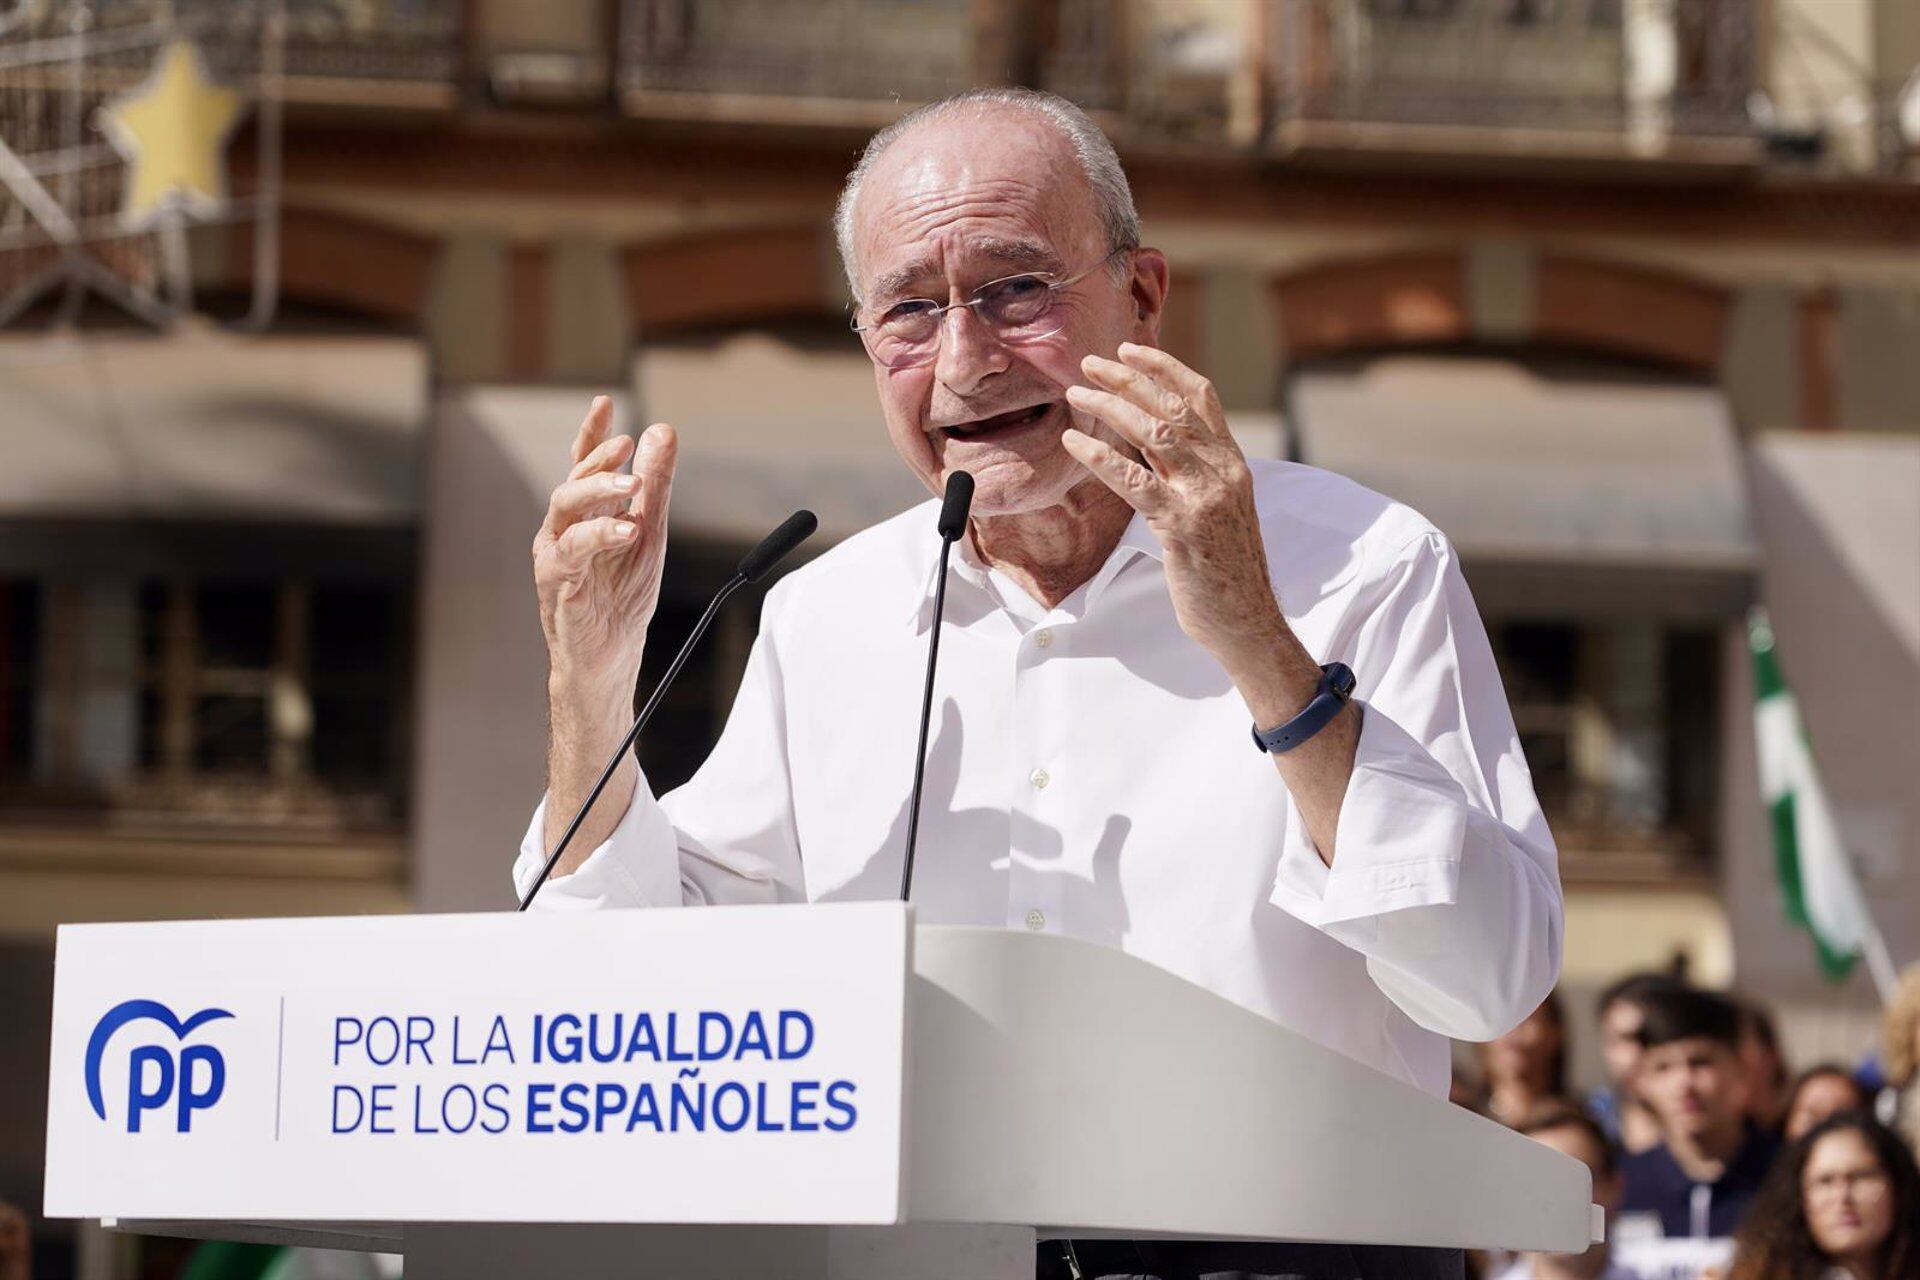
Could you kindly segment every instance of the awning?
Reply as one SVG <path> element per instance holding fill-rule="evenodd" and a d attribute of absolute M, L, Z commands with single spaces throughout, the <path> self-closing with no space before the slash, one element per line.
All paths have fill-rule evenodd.
<path fill-rule="evenodd" d="M 87 334 L 72 338 L 8 337 L 0 348 L 0 518 L 50 520 L 93 519 L 259 520 L 356 526 L 398 526 L 416 522 L 428 395 L 428 361 L 420 341 L 400 338 L 248 336 L 190 326 L 168 334 Z"/>
<path fill-rule="evenodd" d="M 930 496 L 894 451 L 883 422 L 870 361 L 859 350 L 827 349 L 757 331 L 703 341 L 644 346 L 635 358 L 633 376 L 639 422 L 666 421 L 675 427 L 682 443 L 671 508 L 674 530 L 726 541 L 752 544 L 796 507 L 815 510 L 825 539 L 837 540 L 905 509 Z"/>
<path fill-rule="evenodd" d="M 1492 358 L 1406 355 L 1303 370 L 1292 380 L 1288 406 L 1306 462 L 1341 473 L 1419 510 L 1445 532 L 1468 561 L 1557 571 L 1582 568 L 1646 570 L 1655 574 L 1748 577 L 1756 560 L 1739 439 L 1725 399 L 1715 387 L 1576 369 L 1558 370 Z"/>

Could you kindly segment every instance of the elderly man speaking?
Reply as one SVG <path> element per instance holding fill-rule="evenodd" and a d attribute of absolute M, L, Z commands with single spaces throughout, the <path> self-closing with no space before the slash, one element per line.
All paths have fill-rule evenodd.
<path fill-rule="evenodd" d="M 1128 183 L 1108 139 L 1071 103 L 1030 91 L 982 89 L 917 110 L 872 138 L 844 188 L 835 226 L 889 434 L 904 463 L 935 493 L 959 469 L 977 480 L 970 524 L 952 567 L 915 898 L 922 921 L 1057 932 L 1120 947 L 1386 1073 L 1443 1096 L 1449 1084 L 1449 1037 L 1486 1041 L 1521 1021 L 1556 982 L 1563 922 L 1555 857 L 1483 630 L 1449 542 L 1413 510 L 1314 467 L 1243 457 L 1209 381 L 1157 347 L 1169 276 L 1164 254 L 1143 245 Z M 550 909 L 893 897 L 900 881 L 915 723 L 938 555 L 933 501 L 851 537 L 774 587 L 727 727 L 696 777 L 659 799 L 627 758 L 538 900 Z M 622 737 L 662 574 L 676 441 L 669 425 L 612 436 L 608 402 L 590 409 L 533 551 L 551 665 L 549 787 L 514 869 L 524 891 Z M 1042 1245 L 1041 1274 L 1448 1275 L 1460 1272 L 1458 1252 L 1377 1248 L 1079 1243 L 1071 1260 Z"/>

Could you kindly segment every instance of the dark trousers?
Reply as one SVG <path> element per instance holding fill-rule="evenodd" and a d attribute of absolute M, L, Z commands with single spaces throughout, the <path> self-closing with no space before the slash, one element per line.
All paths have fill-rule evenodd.
<path fill-rule="evenodd" d="M 1036 1280 L 1465 1280 L 1464 1256 L 1460 1250 L 1376 1245 L 1085 1240 L 1066 1241 L 1052 1240 L 1037 1245 Z"/>

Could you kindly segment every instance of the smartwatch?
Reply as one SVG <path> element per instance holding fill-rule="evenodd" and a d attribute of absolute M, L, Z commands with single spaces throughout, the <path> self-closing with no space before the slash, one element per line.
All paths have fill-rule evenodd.
<path fill-rule="evenodd" d="M 1335 662 L 1321 666 L 1322 676 L 1314 697 L 1305 708 L 1288 721 L 1274 728 L 1263 730 L 1255 723 L 1252 734 L 1255 745 L 1262 751 L 1275 754 L 1283 753 L 1307 741 L 1335 717 L 1351 699 L 1355 688 L 1355 675 L 1345 663 Z"/>

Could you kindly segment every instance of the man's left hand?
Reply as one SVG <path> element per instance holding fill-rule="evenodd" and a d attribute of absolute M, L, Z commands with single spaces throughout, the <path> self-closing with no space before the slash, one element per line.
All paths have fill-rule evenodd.
<path fill-rule="evenodd" d="M 1068 400 L 1074 407 L 1101 420 L 1141 452 L 1139 462 L 1107 443 L 1070 427 L 1063 435 L 1063 447 L 1142 515 L 1162 543 L 1171 598 L 1183 630 L 1216 657 L 1238 684 L 1257 673 L 1270 682 L 1275 662 L 1302 657 L 1273 592 L 1247 460 L 1229 430 L 1217 393 L 1210 381 L 1161 350 L 1129 343 L 1119 346 L 1117 361 L 1089 355 L 1081 367 L 1090 384 L 1069 387 Z M 1309 661 L 1308 697 L 1319 673 Z"/>

